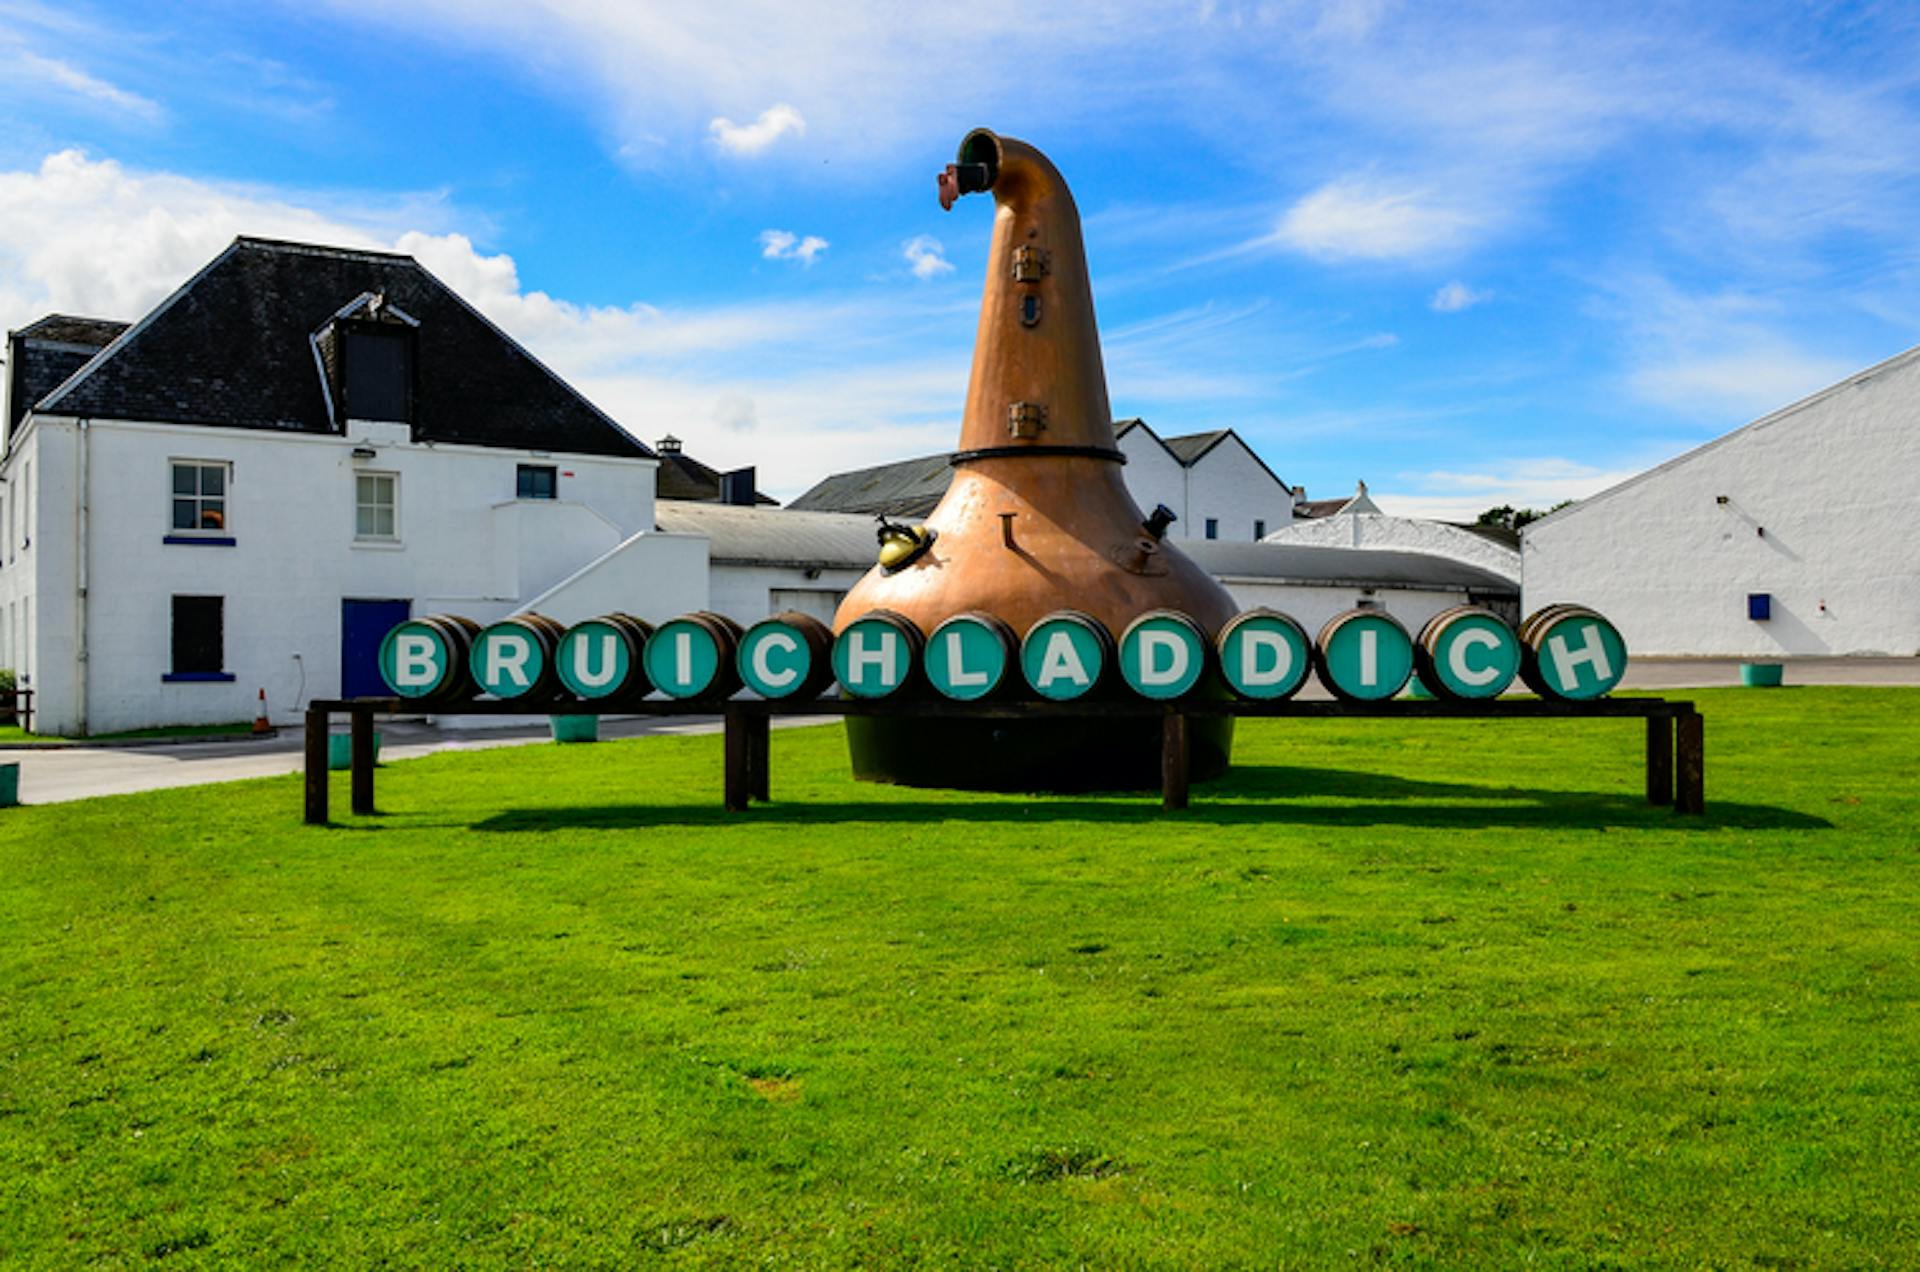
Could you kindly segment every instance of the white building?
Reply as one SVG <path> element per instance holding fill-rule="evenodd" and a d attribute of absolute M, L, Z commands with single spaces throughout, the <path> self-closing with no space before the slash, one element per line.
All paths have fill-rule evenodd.
<path fill-rule="evenodd" d="M 1213 539 L 1250 542 L 1292 522 L 1295 495 L 1231 428 L 1164 439 L 1138 418 L 1114 423 L 1118 447 L 1127 458 L 1122 479 L 1144 515 L 1163 504 L 1178 517 L 1167 534 L 1174 539 Z M 930 514 L 952 480 L 947 455 L 933 455 L 828 476 L 791 503 L 790 509 L 917 518 Z"/>
<path fill-rule="evenodd" d="M 1915 348 L 1599 494 L 1528 525 L 1521 534 L 1526 607 L 1569 601 L 1589 605 L 1611 618 L 1637 654 L 1704 655 L 1767 658 L 1785 655 L 1920 654 L 1920 350 Z"/>
<path fill-rule="evenodd" d="M 1463 562 L 1498 575 L 1518 590 L 1521 578 L 1521 558 L 1518 549 L 1507 545 L 1514 540 L 1511 531 L 1461 526 L 1423 519 L 1388 516 L 1370 498 L 1362 481 L 1355 496 L 1327 517 L 1301 518 L 1267 535 L 1262 541 L 1273 545 L 1362 548 L 1421 553 Z"/>
<path fill-rule="evenodd" d="M 384 633 L 408 613 L 454 612 L 489 621 L 558 591 L 585 604 L 597 579 L 618 579 L 621 589 L 602 605 L 657 619 L 707 604 L 705 541 L 655 532 L 655 457 L 408 257 L 241 239 L 132 327 L 56 318 L 12 334 L 0 563 L 0 656 L 34 692 L 37 730 L 83 733 L 252 719 L 263 688 L 274 720 L 289 721 L 308 698 L 382 692 L 373 656 Z"/>

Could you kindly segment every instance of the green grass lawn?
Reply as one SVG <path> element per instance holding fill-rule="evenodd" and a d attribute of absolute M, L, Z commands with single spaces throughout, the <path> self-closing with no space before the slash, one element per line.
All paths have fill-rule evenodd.
<path fill-rule="evenodd" d="M 775 732 L 772 806 L 722 814 L 718 737 L 521 748 L 407 761 L 380 771 L 381 816 L 305 828 L 296 777 L 6 812 L 0 827 L 0 1265 L 630 1267 L 638 1264 L 1029 1267 L 1914 1267 L 1920 1241 L 1920 690 L 1706 691 L 1709 816 L 1686 820 L 1642 803 L 1640 722 L 1243 722 L 1236 772 L 1169 817 L 1148 796 L 1050 800 L 895 790 L 850 783 L 838 728 Z"/>

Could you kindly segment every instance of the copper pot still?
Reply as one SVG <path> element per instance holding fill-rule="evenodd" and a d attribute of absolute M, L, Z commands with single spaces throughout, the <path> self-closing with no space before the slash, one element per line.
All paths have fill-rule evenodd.
<path fill-rule="evenodd" d="M 969 193 L 990 192 L 997 208 L 953 482 L 927 521 L 931 542 L 895 569 L 878 564 L 849 592 L 836 613 L 835 632 L 871 609 L 890 609 L 927 631 L 960 612 L 983 611 L 997 616 L 1021 634 L 1046 613 L 1072 608 L 1098 617 L 1116 636 L 1141 613 L 1162 607 L 1186 612 L 1211 634 L 1237 612 L 1227 591 L 1162 536 L 1165 522 L 1147 520 L 1123 483 L 1077 210 L 1064 179 L 1046 157 L 1028 143 L 980 129 L 968 134 L 938 184 L 943 208 Z M 859 779 L 940 788 L 1036 790 L 1140 789 L 1159 782 L 1160 730 L 1158 719 L 962 720 L 852 717 L 846 721 L 854 775 Z M 1232 720 L 1195 718 L 1190 727 L 1191 773 L 1198 780 L 1224 772 L 1230 761 Z"/>

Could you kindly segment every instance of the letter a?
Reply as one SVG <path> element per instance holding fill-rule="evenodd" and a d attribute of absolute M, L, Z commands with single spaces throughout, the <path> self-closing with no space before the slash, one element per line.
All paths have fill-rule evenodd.
<path fill-rule="evenodd" d="M 1048 638 L 1037 677 L 1037 687 L 1046 689 L 1063 679 L 1077 686 L 1091 685 L 1091 678 L 1069 633 L 1063 630 L 1053 632 Z"/>

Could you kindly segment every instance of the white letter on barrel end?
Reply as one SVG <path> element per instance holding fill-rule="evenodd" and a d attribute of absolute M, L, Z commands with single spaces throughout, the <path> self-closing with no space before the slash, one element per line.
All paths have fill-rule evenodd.
<path fill-rule="evenodd" d="M 756 645 L 752 655 L 752 667 L 757 677 L 769 688 L 783 689 L 792 684 L 799 676 L 798 670 L 790 667 L 783 671 L 775 671 L 769 663 L 769 653 L 772 648 L 777 647 L 788 653 L 798 650 L 798 640 L 793 636 L 778 630 L 766 634 Z"/>
<path fill-rule="evenodd" d="M 874 648 L 869 648 L 860 630 L 854 629 L 848 633 L 848 668 L 850 676 L 856 680 L 862 679 L 861 670 L 862 666 L 872 666 L 878 670 L 881 687 L 894 687 L 900 682 L 896 671 L 898 646 L 902 643 L 896 633 L 885 629 L 874 633 Z"/>
<path fill-rule="evenodd" d="M 1143 686 L 1154 686 L 1175 684 L 1185 676 L 1189 663 L 1188 644 L 1174 633 L 1147 629 L 1140 634 L 1140 681 Z M 1165 667 L 1156 666 L 1156 651 L 1165 650 L 1170 655 Z"/>
<path fill-rule="evenodd" d="M 1559 676 L 1564 685 L 1573 685 L 1578 683 L 1575 671 L 1582 664 L 1590 665 L 1600 680 L 1610 679 L 1612 673 L 1600 627 L 1596 624 L 1589 624 L 1581 648 L 1577 651 L 1572 650 L 1563 636 L 1550 637 L 1548 644 Z"/>
<path fill-rule="evenodd" d="M 1069 634 L 1065 631 L 1056 631 L 1049 636 L 1036 679 L 1038 689 L 1050 688 L 1056 681 L 1064 680 L 1078 686 L 1085 686 L 1091 684 L 1091 679 Z"/>
<path fill-rule="evenodd" d="M 963 666 L 964 644 L 961 632 L 950 630 L 947 634 L 947 651 L 950 682 L 952 688 L 963 688 L 987 685 L 991 678 L 985 671 L 967 671 Z"/>
<path fill-rule="evenodd" d="M 517 635 L 497 635 L 489 640 L 486 664 L 486 679 L 490 685 L 497 685 L 508 679 L 521 688 L 529 687 L 531 682 L 524 666 L 531 658 L 532 646 L 529 638 Z"/>
<path fill-rule="evenodd" d="M 1492 664 L 1475 671 L 1468 663 L 1467 654 L 1472 648 L 1497 649 L 1502 643 L 1498 636 L 1484 628 L 1473 628 L 1467 630 L 1452 642 L 1448 655 L 1449 668 L 1455 677 L 1467 686 L 1478 687 L 1491 683 L 1498 678 L 1498 671 Z"/>
<path fill-rule="evenodd" d="M 1293 660 L 1291 645 L 1280 632 L 1256 629 L 1244 630 L 1242 638 L 1241 681 L 1247 688 L 1281 684 L 1291 672 Z M 1260 669 L 1261 654 L 1269 651 L 1273 654 L 1273 666 L 1264 671 Z"/>
<path fill-rule="evenodd" d="M 439 677 L 438 658 L 438 643 L 432 636 L 411 632 L 396 638 L 395 650 L 394 689 L 427 686 Z"/>

